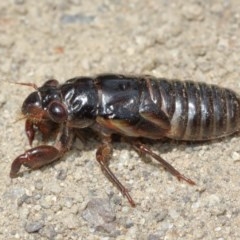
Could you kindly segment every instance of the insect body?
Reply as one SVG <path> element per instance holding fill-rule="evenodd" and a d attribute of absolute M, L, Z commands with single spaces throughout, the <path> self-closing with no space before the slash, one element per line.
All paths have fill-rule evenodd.
<path fill-rule="evenodd" d="M 12 164 L 10 176 L 16 178 L 22 164 L 34 170 L 59 158 L 70 149 L 73 141 L 79 129 L 91 128 L 101 136 L 102 142 L 96 153 L 96 158 L 105 174 L 128 199 L 131 205 L 135 206 L 134 202 L 126 188 L 122 185 L 109 168 L 108 163 L 112 153 L 111 140 L 112 134 L 119 134 L 137 150 L 141 153 L 148 154 L 157 160 L 166 169 L 179 179 L 184 180 L 191 184 L 195 184 L 192 180 L 181 174 L 163 159 L 154 153 L 139 141 L 139 137 L 154 139 L 160 139 L 164 137 L 180 140 L 197 141 L 213 139 L 232 134 L 240 130 L 240 98 L 234 91 L 203 83 L 196 83 L 189 81 L 182 82 L 177 80 L 156 79 L 150 76 L 141 77 L 107 74 L 93 78 L 85 77 L 79 77 L 68 80 L 64 84 L 60 84 L 55 80 L 49 80 L 38 88 L 33 84 L 23 84 L 26 85 L 35 86 L 36 90 L 27 97 L 22 106 L 22 112 L 26 118 L 25 130 L 31 146 L 36 131 L 42 132 L 43 137 L 47 137 L 54 131 L 59 130 L 54 146 L 43 145 L 30 149 L 15 159 Z"/>

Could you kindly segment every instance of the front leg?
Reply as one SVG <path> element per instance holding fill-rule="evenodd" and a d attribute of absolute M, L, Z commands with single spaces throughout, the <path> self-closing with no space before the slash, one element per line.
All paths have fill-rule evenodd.
<path fill-rule="evenodd" d="M 31 169 L 37 169 L 47 164 L 52 162 L 61 156 L 60 151 L 56 148 L 52 146 L 43 145 L 31 149 L 26 151 L 26 152 L 17 157 L 13 162 L 11 166 L 10 177 L 13 178 L 17 177 L 19 171 L 21 167 L 21 165 L 23 165 Z"/>
<path fill-rule="evenodd" d="M 56 141 L 55 146 L 42 145 L 28 150 L 24 153 L 17 157 L 13 162 L 11 166 L 10 177 L 13 178 L 17 177 L 20 169 L 22 165 L 23 165 L 31 169 L 37 169 L 56 160 L 61 157 L 64 153 L 70 149 L 72 143 L 73 137 L 73 135 L 69 128 L 63 125 L 59 133 Z"/>

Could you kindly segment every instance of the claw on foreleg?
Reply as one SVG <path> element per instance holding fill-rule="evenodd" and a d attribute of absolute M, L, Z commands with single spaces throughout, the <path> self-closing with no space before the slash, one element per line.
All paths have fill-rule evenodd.
<path fill-rule="evenodd" d="M 23 165 L 31 169 L 37 169 L 47 164 L 52 162 L 57 159 L 61 156 L 61 152 L 56 148 L 52 146 L 44 145 L 43 145 L 31 149 L 20 155 L 14 160 L 11 166 L 10 177 L 13 178 L 17 177 L 20 169 L 22 165 Z"/>

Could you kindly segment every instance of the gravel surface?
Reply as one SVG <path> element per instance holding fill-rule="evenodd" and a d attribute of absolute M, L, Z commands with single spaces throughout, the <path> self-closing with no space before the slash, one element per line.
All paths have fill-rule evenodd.
<path fill-rule="evenodd" d="M 24 99 L 33 89 L 13 84 L 9 82 L 32 82 L 39 86 L 46 80 L 53 77 L 62 82 L 77 75 L 92 75 L 109 72 L 139 74 L 151 74 L 158 77 L 189 79 L 216 84 L 233 89 L 240 93 L 239 69 L 240 55 L 240 6 L 238 0 L 200 1 L 134 0 L 130 1 L 116 0 L 85 1 L 77 0 L 55 0 L 47 1 L 13 0 L 0 2 L 0 76 L 1 84 L 0 95 L 1 121 L 0 128 L 1 134 L 0 143 L 1 167 L 0 190 L 1 194 L 0 213 L 0 239 L 144 239 L 150 240 L 195 239 L 240 239 L 240 195 L 239 191 L 240 153 L 239 136 L 202 144 L 190 144 L 171 142 L 153 144 L 152 149 L 160 154 L 184 174 L 196 181 L 197 185 L 193 187 L 178 181 L 153 162 L 145 161 L 125 143 L 116 143 L 111 168 L 130 191 L 137 204 L 136 208 L 132 208 L 111 183 L 104 177 L 95 159 L 95 151 L 99 143 L 92 138 L 84 144 L 78 141 L 72 150 L 62 160 L 36 171 L 24 171 L 23 176 L 16 179 L 9 179 L 10 165 L 14 158 L 30 147 L 24 133 L 24 120 L 16 121 L 20 116 L 20 108 Z M 34 145 L 40 144 L 34 140 Z"/>

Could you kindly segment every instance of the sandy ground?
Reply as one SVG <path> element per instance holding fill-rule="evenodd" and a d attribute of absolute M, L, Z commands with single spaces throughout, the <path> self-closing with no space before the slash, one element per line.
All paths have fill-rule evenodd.
<path fill-rule="evenodd" d="M 192 178 L 198 185 L 193 187 L 178 181 L 153 162 L 146 163 L 126 143 L 115 144 L 114 159 L 111 164 L 111 168 L 130 191 L 137 204 L 136 208 L 132 208 L 111 183 L 104 177 L 95 159 L 95 151 L 99 141 L 91 139 L 85 144 L 78 142 L 70 153 L 60 161 L 36 171 L 25 171 L 22 177 L 11 180 L 9 174 L 11 163 L 14 158 L 29 148 L 24 131 L 24 121 L 17 121 L 22 102 L 33 89 L 12 84 L 8 82 L 28 82 L 35 83 L 39 86 L 46 80 L 53 77 L 62 82 L 72 77 L 82 75 L 93 75 L 109 72 L 139 74 L 151 74 L 158 77 L 189 79 L 216 84 L 233 89 L 240 93 L 240 41 L 240 6 L 238 0 L 210 1 L 186 1 L 147 0 L 137 1 L 105 0 L 97 1 L 65 0 L 43 1 L 14 0 L 0 2 L 0 105 L 1 109 L 0 128 L 1 133 L 0 144 L 1 167 L 0 182 L 0 239 L 146 239 L 150 240 L 165 239 L 216 239 L 220 240 L 240 238 L 240 197 L 239 188 L 240 156 L 239 135 L 210 143 L 200 144 L 170 143 L 156 143 L 151 147 L 184 174 Z M 35 140 L 34 145 L 40 144 Z"/>

